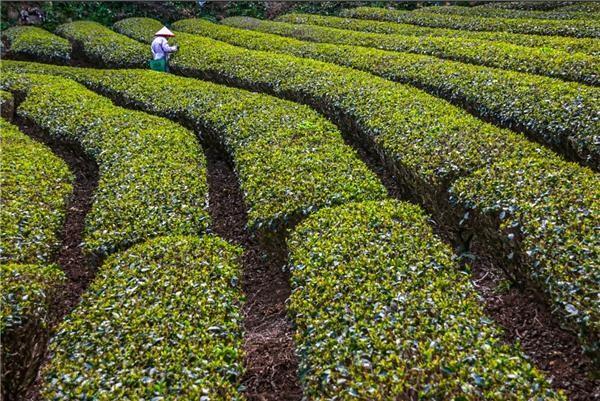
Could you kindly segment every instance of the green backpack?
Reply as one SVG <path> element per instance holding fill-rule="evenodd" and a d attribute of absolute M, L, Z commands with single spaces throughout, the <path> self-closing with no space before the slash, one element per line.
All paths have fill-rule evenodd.
<path fill-rule="evenodd" d="M 162 72 L 166 72 L 167 64 L 166 60 L 167 59 L 163 58 L 162 59 L 154 60 L 150 60 L 149 62 L 149 66 L 151 70 Z"/>

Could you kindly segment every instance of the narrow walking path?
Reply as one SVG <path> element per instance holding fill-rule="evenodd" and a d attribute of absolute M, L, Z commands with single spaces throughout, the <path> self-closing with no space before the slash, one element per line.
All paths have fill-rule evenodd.
<path fill-rule="evenodd" d="M 226 159 L 225 153 L 218 150 L 215 146 L 207 145 L 205 149 L 209 188 L 209 208 L 213 223 L 213 229 L 216 234 L 244 248 L 242 286 L 246 296 L 246 303 L 243 309 L 245 338 L 245 374 L 242 380 L 247 398 L 251 400 L 301 400 L 302 394 L 297 375 L 298 362 L 292 337 L 293 332 L 291 323 L 286 314 L 285 303 L 290 294 L 289 275 L 284 271 L 287 255 L 283 238 L 262 239 L 249 233 L 246 229 L 247 216 L 243 198 L 235 173 Z"/>

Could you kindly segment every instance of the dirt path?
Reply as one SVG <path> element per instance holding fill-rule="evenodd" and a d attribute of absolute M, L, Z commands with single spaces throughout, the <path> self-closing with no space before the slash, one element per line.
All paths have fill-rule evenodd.
<path fill-rule="evenodd" d="M 272 400 L 301 400 L 302 394 L 297 375 L 298 362 L 294 351 L 293 334 L 291 323 L 287 317 L 285 303 L 290 294 L 289 275 L 284 271 L 287 255 L 283 239 L 266 241 L 250 234 L 246 229 L 247 215 L 242 193 L 235 175 L 224 153 L 209 145 L 205 147 L 209 187 L 209 207 L 213 223 L 213 229 L 216 234 L 244 248 L 242 285 L 246 298 L 246 302 L 243 308 L 244 328 L 245 373 L 242 379 L 247 399 L 255 401 Z"/>

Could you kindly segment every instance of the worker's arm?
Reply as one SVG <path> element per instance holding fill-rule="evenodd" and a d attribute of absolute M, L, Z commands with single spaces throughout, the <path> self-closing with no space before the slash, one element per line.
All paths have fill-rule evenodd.
<path fill-rule="evenodd" d="M 170 46 L 167 41 L 168 40 L 164 40 L 161 45 L 162 46 L 162 50 L 166 53 L 170 53 L 174 52 L 178 50 L 177 46 Z"/>

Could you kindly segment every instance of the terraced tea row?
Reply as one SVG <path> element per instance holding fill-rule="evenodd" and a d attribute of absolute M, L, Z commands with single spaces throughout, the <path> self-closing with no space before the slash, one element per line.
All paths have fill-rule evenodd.
<path fill-rule="evenodd" d="M 0 80 L 0 87 L 26 94 L 26 98 L 18 110 L 19 115 L 32 121 L 53 137 L 79 144 L 90 157 L 97 161 L 100 176 L 93 207 L 86 220 L 85 246 L 88 251 L 101 255 L 123 248 L 149 237 L 168 234 L 195 234 L 208 228 L 209 220 L 206 209 L 207 189 L 205 174 L 205 161 L 193 134 L 179 126 L 166 120 L 116 107 L 107 99 L 99 96 L 79 85 L 59 77 L 19 74 L 6 72 Z M 171 175 L 177 171 L 176 179 Z"/>
<path fill-rule="evenodd" d="M 502 126 L 526 132 L 540 142 L 546 144 L 555 150 L 596 169 L 600 168 L 600 149 L 595 145 L 600 131 L 597 120 L 600 115 L 600 89 L 563 82 L 552 79 L 441 60 L 427 56 L 388 52 L 360 47 L 328 44 L 314 44 L 279 36 L 241 31 L 199 20 L 183 20 L 173 26 L 185 32 L 202 34 L 251 48 L 317 59 L 366 71 L 398 82 L 409 83 L 465 107 L 475 114 Z M 222 21 L 228 25 L 251 29 L 320 42 L 351 42 L 337 37 L 337 30 L 315 27 L 299 27 L 295 25 L 244 18 L 230 18 Z M 538 102 L 543 96 L 546 102 Z"/>
<path fill-rule="evenodd" d="M 64 273 L 51 262 L 60 244 L 59 234 L 66 214 L 67 201 L 72 191 L 73 176 L 65 163 L 44 146 L 32 140 L 13 125 L 0 118 L 2 159 L 0 179 L 1 195 L 0 221 L 2 225 L 0 259 L 0 276 L 2 283 L 0 322 L 0 334 L 2 338 L 2 397 L 21 391 L 20 380 L 33 374 L 27 369 L 35 355 L 35 349 L 42 340 L 48 323 L 50 303 L 58 287 L 65 280 Z M 7 93 L 3 91 L 3 98 L 8 99 Z"/>
<path fill-rule="evenodd" d="M 431 6 L 415 10 L 413 13 L 432 13 L 444 15 L 456 15 L 473 17 L 502 18 L 507 18 L 511 19 L 515 18 L 538 19 L 554 19 L 561 20 L 584 19 L 596 19 L 600 18 L 600 14 L 591 13 L 582 11 L 571 11 L 560 8 L 548 11 L 526 10 L 504 9 L 500 8 L 484 7 L 445 6 Z"/>
<path fill-rule="evenodd" d="M 429 55 L 452 60 L 475 64 L 543 75 L 595 85 L 600 85 L 600 58 L 582 54 L 570 54 L 561 51 L 548 49 L 538 49 L 502 43 L 443 37 L 392 36 L 358 33 L 347 31 L 336 31 L 333 36 L 344 38 L 337 42 L 342 41 L 347 44 L 375 47 L 390 50 Z M 202 25 L 203 20 L 195 20 L 191 28 L 194 32 L 218 39 L 218 25 L 212 25 L 207 21 Z M 236 40 L 247 41 L 251 35 L 238 32 L 234 35 L 229 34 L 229 42 Z M 190 22 L 183 21 L 176 24 L 174 28 L 183 31 L 190 29 Z M 118 31 L 121 24 L 116 23 L 115 26 Z M 243 35 L 239 39 L 236 35 Z"/>
<path fill-rule="evenodd" d="M 151 318 L 137 306 L 148 304 L 152 310 L 160 309 L 155 318 L 164 320 L 165 316 L 190 316 L 190 322 L 198 316 L 197 312 L 185 309 L 190 307 L 186 300 L 206 290 L 197 291 L 198 285 L 190 287 L 188 296 L 181 295 L 182 301 L 176 298 L 174 307 L 165 299 L 146 301 L 144 288 L 167 282 L 170 287 L 175 280 L 171 277 L 178 275 L 169 267 L 164 273 L 165 263 L 160 262 L 163 252 L 151 253 L 159 239 L 147 250 L 145 244 L 131 249 L 125 253 L 109 259 L 103 269 L 107 269 L 93 287 L 92 291 L 81 307 L 62 326 L 55 343 L 55 357 L 45 371 L 45 376 L 54 384 L 43 392 L 50 396 L 71 396 L 75 394 L 98 392 L 112 396 L 147 396 L 164 382 L 182 383 L 171 390 L 181 399 L 190 399 L 201 394 L 219 399 L 237 398 L 237 394 L 231 390 L 239 375 L 237 336 L 234 326 L 213 328 L 208 336 L 203 333 L 202 344 L 225 333 L 219 345 L 224 351 L 210 358 L 215 364 L 204 365 L 202 360 L 199 374 L 191 374 L 194 384 L 186 385 L 190 379 L 177 375 L 178 370 L 160 369 L 155 363 L 143 364 L 133 363 L 125 368 L 118 368 L 108 362 L 108 356 L 118 352 L 124 361 L 133 361 L 133 356 L 142 353 L 149 358 L 161 353 L 162 347 L 184 344 L 200 335 L 194 331 L 186 332 L 187 336 L 173 338 L 173 332 L 164 335 L 156 329 Z M 309 216 L 304 224 L 322 226 L 324 220 L 333 219 L 332 225 L 339 226 L 342 231 L 349 225 L 358 231 L 384 237 L 398 230 L 401 235 L 390 238 L 390 246 L 397 248 L 414 236 L 421 236 L 421 240 L 411 246 L 417 256 L 431 252 L 431 247 L 439 251 L 430 257 L 448 268 L 448 274 L 457 274 L 457 267 L 447 265 L 451 259 L 451 251 L 436 241 L 427 225 L 427 218 L 417 207 L 392 201 L 381 203 L 348 204 L 332 208 L 325 208 L 322 215 Z M 506 369 L 494 368 L 494 373 L 510 381 L 512 387 L 523 393 L 533 390 L 535 394 L 543 394 L 551 399 L 563 399 L 548 389 L 548 385 L 523 358 L 517 349 L 510 347 L 494 348 L 489 345 L 499 341 L 497 332 L 489 329 L 476 347 L 488 358 L 482 366 L 507 359 L 513 362 Z M 38 69 L 46 69 L 55 73 L 59 71 L 74 76 L 79 72 L 79 79 L 90 85 L 109 85 L 106 76 L 110 76 L 122 86 L 122 94 L 137 92 L 129 85 L 135 80 L 140 81 L 140 74 L 155 74 L 147 71 L 97 71 L 64 67 L 53 67 L 38 65 Z M 444 385 L 462 393 L 469 399 L 475 399 L 482 393 L 478 388 L 479 380 L 490 380 L 488 386 L 499 394 L 506 393 L 508 389 L 487 374 L 482 367 L 481 376 L 467 378 L 472 385 L 462 388 L 464 377 L 457 375 L 456 380 L 448 379 Z M 359 255 L 359 261 L 370 252 L 356 254 L 352 251 L 360 243 L 360 239 L 338 233 L 340 260 L 352 262 Z M 127 333 L 137 333 L 140 327 L 147 327 L 158 340 L 150 346 L 136 340 L 129 341 L 126 348 L 116 349 L 115 336 L 131 338 Z M 301 231 L 293 234 L 298 245 L 305 244 L 317 254 L 326 251 L 327 247 L 320 249 L 314 238 L 307 239 Z M 423 364 L 418 359 L 409 366 L 435 374 L 442 366 L 437 362 Z M 382 384 L 384 391 L 394 391 L 395 386 L 412 385 L 410 381 L 391 376 L 390 380 Z M 466 308 L 462 313 L 470 318 L 471 323 L 479 325 L 482 311 L 475 303 L 472 308 Z M 364 351 L 372 350 L 374 358 L 387 352 L 376 343 L 364 343 Z M 176 82 L 201 82 L 189 79 L 164 76 L 171 88 L 182 88 Z M 399 224 L 379 228 L 377 221 L 397 221 L 407 218 L 406 227 L 402 229 Z M 396 360 L 387 367 L 392 372 L 402 372 L 406 362 Z M 360 371 L 353 372 L 355 380 L 369 384 L 370 374 Z M 3 68 L 18 69 L 34 64 L 4 62 Z M 86 365 L 89 360 L 78 360 L 74 355 L 99 355 L 90 366 Z M 363 214 L 362 209 L 369 211 L 369 218 L 357 225 L 355 213 Z M 462 275 L 462 281 L 472 296 L 476 297 L 466 275 Z M 213 356 L 214 348 L 209 347 L 197 350 L 198 354 Z M 403 267 L 413 263 L 408 260 L 399 262 L 397 274 L 403 275 Z M 145 386 L 131 386 L 133 377 L 142 378 Z M 440 351 L 445 357 L 438 362 L 454 359 L 452 352 Z M 169 364 L 175 369 L 183 365 L 180 358 Z M 354 391 L 352 386 L 342 386 L 345 394 L 351 395 Z M 171 101 L 171 118 L 175 118 L 177 106 Z M 296 253 L 292 251 L 293 260 L 303 257 L 305 251 Z M 195 94 L 189 90 L 173 91 L 186 94 L 195 99 Z M 403 232 L 406 228 L 415 226 L 414 222 L 418 223 L 419 230 Z M 318 357 L 318 350 L 311 350 L 307 358 Z M 215 389 L 215 393 L 199 393 L 202 388 Z M 192 263 L 186 258 L 174 269 L 181 270 L 184 263 Z M 442 341 L 443 334 L 440 330 L 433 336 Z M 155 96 L 158 92 L 143 91 L 149 97 Z M 187 249 L 182 255 L 198 256 Z M 164 315 L 164 308 L 178 313 Z M 134 73 L 139 74 L 128 81 L 124 78 Z M 174 290 L 168 287 L 163 293 L 173 294 Z M 372 266 L 380 266 L 381 261 L 375 259 Z M 237 310 L 229 308 L 229 319 Z M 397 327 L 392 335 L 399 335 L 401 328 Z M 443 300 L 437 307 L 447 308 Z M 159 281 L 150 280 L 149 276 L 161 278 Z M 222 346 L 225 341 L 232 341 L 232 345 Z M 231 305 L 227 296 L 223 305 Z M 319 391 L 326 395 L 329 390 L 325 388 Z M 297 287 L 298 295 L 304 291 L 301 287 Z M 200 377 L 210 381 L 198 383 Z M 121 297 L 122 292 L 128 293 L 130 297 Z M 427 294 L 430 289 L 424 288 L 421 293 Z M 306 380 L 315 380 L 311 374 Z M 440 269 L 437 276 L 444 277 Z M 296 265 L 295 272 L 302 274 Z M 343 247 L 344 240 L 350 248 Z M 379 249 L 379 243 L 371 245 Z M 228 276 L 222 281 L 228 284 Z M 195 365 L 187 359 L 190 367 Z M 215 279 L 204 280 L 211 283 Z M 111 323 L 96 324 L 102 321 Z M 325 362 L 331 364 L 331 358 Z M 408 308 L 406 314 L 412 313 Z M 216 291 L 221 291 L 220 285 Z"/>
<path fill-rule="evenodd" d="M 564 399 L 549 388 L 536 370 L 515 353 L 515 348 L 501 344 L 498 331 L 484 315 L 468 274 L 460 269 L 453 260 L 451 250 L 433 235 L 425 214 L 416 206 L 392 201 L 363 203 L 319 211 L 296 228 L 289 241 L 293 291 L 289 307 L 297 325 L 296 341 L 301 358 L 300 373 L 306 399 L 316 400 L 332 399 L 347 400 L 357 399 L 382 400 L 393 399 L 405 395 L 411 399 L 526 400 L 537 398 L 548 400 Z"/>
<path fill-rule="evenodd" d="M 71 52 L 71 45 L 67 40 L 53 34 L 41 28 L 30 26 L 15 26 L 3 31 L 2 36 L 6 39 L 10 56 L 31 59 L 38 61 L 59 62 L 66 62 L 70 60 Z"/>
<path fill-rule="evenodd" d="M 441 220 L 458 230 L 465 222 L 458 223 L 459 217 L 469 210 L 465 217 L 481 214 L 474 227 L 479 234 L 492 236 L 494 240 L 488 242 L 509 270 L 539 286 L 571 325 L 579 328 L 590 346 L 594 348 L 596 332 L 594 314 L 598 309 L 593 298 L 598 281 L 594 255 L 599 251 L 593 230 L 597 220 L 597 177 L 590 170 L 562 161 L 551 153 L 526 141 L 522 136 L 483 123 L 445 102 L 413 89 L 353 70 L 315 61 L 265 52 L 245 50 L 199 36 L 179 33 L 178 38 L 183 50 L 172 62 L 173 69 L 185 74 L 214 79 L 264 91 L 310 104 L 331 118 L 386 159 L 404 185 L 416 196 Z M 136 19 L 131 31 L 141 39 L 150 38 L 159 22 L 140 25 Z M 448 188 L 459 179 L 455 186 L 465 185 L 476 193 L 456 192 L 449 207 Z M 517 187 L 523 181 L 538 182 L 529 192 L 513 193 L 508 189 Z M 527 171 L 529 160 L 537 161 L 552 168 Z M 556 182 L 555 177 L 563 175 L 570 178 Z"/>
<path fill-rule="evenodd" d="M 389 21 L 423 26 L 448 28 L 472 31 L 500 31 L 527 34 L 550 35 L 581 37 L 600 38 L 600 28 L 596 21 L 584 19 L 576 20 L 550 20 L 519 18 L 486 18 L 475 16 L 445 15 L 423 12 L 412 12 L 372 7 L 360 7 L 346 10 L 340 14 L 345 17 Z"/>
<path fill-rule="evenodd" d="M 459 38 L 471 40 L 481 40 L 499 42 L 504 42 L 516 45 L 537 48 L 551 48 L 572 53 L 580 52 L 596 56 L 600 56 L 600 40 L 590 38 L 576 38 L 538 35 L 520 34 L 505 32 L 478 32 L 455 29 L 426 27 L 407 24 L 374 20 L 369 20 L 307 14 L 287 14 L 277 18 L 275 21 L 306 25 L 315 25 L 334 28 L 358 31 L 394 35 L 388 40 L 393 40 L 395 35 L 424 37 L 440 37 Z"/>
<path fill-rule="evenodd" d="M 201 399 L 242 400 L 238 388 L 242 365 L 242 344 L 240 307 L 243 297 L 235 283 L 240 274 L 239 261 L 241 250 L 214 236 L 194 237 L 171 236 L 152 239 L 107 259 L 80 305 L 61 324 L 51 344 L 51 359 L 42 372 L 45 382 L 41 394 L 44 399 L 77 399 L 89 397 L 100 399 L 150 399 L 154 397 L 171 400 L 197 400 Z"/>

